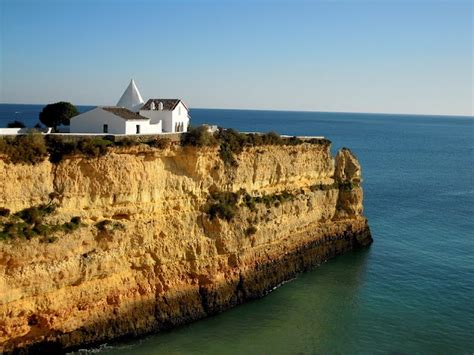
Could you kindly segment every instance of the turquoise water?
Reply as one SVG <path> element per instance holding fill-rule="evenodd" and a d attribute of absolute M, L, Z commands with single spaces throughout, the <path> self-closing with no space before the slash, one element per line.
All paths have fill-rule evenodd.
<path fill-rule="evenodd" d="M 347 145 L 356 153 L 363 167 L 366 212 L 375 242 L 370 248 L 341 256 L 287 283 L 264 298 L 235 308 L 216 316 L 164 333 L 146 336 L 129 342 L 111 343 L 92 350 L 117 354 L 311 354 L 319 353 L 470 354 L 474 351 L 474 237 L 473 233 L 474 197 L 473 165 L 474 161 L 474 118 L 455 117 L 286 112 L 194 109 L 191 113 L 194 124 L 206 122 L 247 131 L 276 131 L 287 134 L 324 135 L 333 141 L 333 150 Z M 8 110 L 0 104 L 0 112 Z"/>

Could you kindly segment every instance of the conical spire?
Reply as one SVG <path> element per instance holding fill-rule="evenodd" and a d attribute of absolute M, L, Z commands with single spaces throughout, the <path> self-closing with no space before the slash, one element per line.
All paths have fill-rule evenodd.
<path fill-rule="evenodd" d="M 118 102 L 116 106 L 123 107 L 128 109 L 132 111 L 137 111 L 143 106 L 144 102 L 133 79 L 131 79 L 130 83 L 126 89 Z"/>

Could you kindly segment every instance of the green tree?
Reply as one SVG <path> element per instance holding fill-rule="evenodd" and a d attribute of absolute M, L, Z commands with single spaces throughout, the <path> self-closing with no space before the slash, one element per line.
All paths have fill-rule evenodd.
<path fill-rule="evenodd" d="M 41 122 L 48 127 L 53 127 L 56 129 L 58 125 L 69 125 L 69 119 L 79 114 L 78 110 L 75 106 L 68 102 L 56 102 L 58 103 L 49 104 L 45 106 L 39 116 Z"/>

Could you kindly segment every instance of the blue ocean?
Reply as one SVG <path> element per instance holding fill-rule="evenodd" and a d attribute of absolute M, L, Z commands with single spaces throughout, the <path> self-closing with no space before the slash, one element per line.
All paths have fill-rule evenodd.
<path fill-rule="evenodd" d="M 413 354 L 473 354 L 474 347 L 474 117 L 460 117 L 308 112 L 192 109 L 192 124 L 209 123 L 245 131 L 272 131 L 292 135 L 323 135 L 333 142 L 333 152 L 346 145 L 356 154 L 363 167 L 365 210 L 375 241 L 369 248 L 340 256 L 278 288 L 266 297 L 235 308 L 221 314 L 171 331 L 123 342 L 106 344 L 91 351 L 118 354 Z M 41 105 L 0 105 L 0 127 L 16 118 L 32 126 L 36 123 Z"/>

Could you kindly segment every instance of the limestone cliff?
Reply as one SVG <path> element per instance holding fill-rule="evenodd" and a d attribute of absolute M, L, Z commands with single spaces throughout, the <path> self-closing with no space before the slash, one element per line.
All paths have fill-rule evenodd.
<path fill-rule="evenodd" d="M 371 239 L 366 220 L 362 214 L 362 191 L 360 187 L 360 166 L 351 152 L 345 149 L 332 158 L 329 145 L 305 143 L 297 146 L 269 146 L 246 148 L 236 157 L 238 165 L 227 167 L 219 157 L 218 148 L 173 147 L 162 150 L 148 147 L 114 148 L 104 157 L 89 159 L 75 155 L 55 165 L 47 161 L 34 165 L 12 164 L 0 157 L 0 205 L 14 212 L 54 200 L 58 207 L 47 219 L 52 223 L 62 223 L 76 216 L 81 218 L 82 226 L 70 232 L 55 231 L 56 239 L 49 242 L 39 238 L 0 241 L 0 351 L 10 351 L 15 349 L 54 350 L 164 329 L 221 311 L 250 299 L 263 296 L 273 288 L 296 274 L 354 247 L 369 244 Z M 226 191 L 236 198 L 233 219 L 210 218 L 208 211 L 210 194 Z"/>

